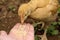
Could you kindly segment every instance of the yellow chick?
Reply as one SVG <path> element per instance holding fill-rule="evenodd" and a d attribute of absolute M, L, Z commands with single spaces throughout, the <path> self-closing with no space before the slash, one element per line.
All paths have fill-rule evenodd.
<path fill-rule="evenodd" d="M 57 12 L 56 14 L 58 7 L 58 0 L 30 0 L 29 2 L 21 5 L 18 10 L 18 15 L 20 16 L 21 22 L 22 23 L 23 23 L 25 19 L 29 16 L 34 19 L 43 20 L 44 20 L 48 21 L 46 20 L 50 21 L 56 18 L 56 16 Z M 27 17 L 27 15 L 28 15 L 28 16 Z"/>

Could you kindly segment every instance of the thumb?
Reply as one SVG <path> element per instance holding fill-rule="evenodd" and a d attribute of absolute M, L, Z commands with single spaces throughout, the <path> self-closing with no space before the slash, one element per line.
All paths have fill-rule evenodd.
<path fill-rule="evenodd" d="M 0 31 L 0 40 L 6 40 L 7 38 L 7 33 L 4 31 Z"/>
<path fill-rule="evenodd" d="M 8 34 L 4 31 L 0 31 L 0 36 L 2 35 L 6 35 Z"/>

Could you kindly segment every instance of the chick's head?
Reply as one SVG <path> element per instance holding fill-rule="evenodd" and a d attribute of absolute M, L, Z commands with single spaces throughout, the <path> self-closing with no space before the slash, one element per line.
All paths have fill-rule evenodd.
<path fill-rule="evenodd" d="M 18 14 L 20 18 L 22 24 L 24 22 L 26 18 L 30 15 L 30 11 L 31 12 L 28 4 L 24 4 L 20 6 L 18 10 Z"/>

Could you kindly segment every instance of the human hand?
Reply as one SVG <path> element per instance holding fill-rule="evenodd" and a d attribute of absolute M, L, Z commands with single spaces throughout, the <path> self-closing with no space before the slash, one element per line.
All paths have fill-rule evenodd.
<path fill-rule="evenodd" d="M 17 24 L 13 27 L 8 35 L 7 34 L 5 31 L 1 31 L 0 33 L 1 35 L 0 36 L 0 40 L 34 40 L 34 29 L 32 25 L 28 24 L 23 24 L 23 25 L 19 23 Z"/>

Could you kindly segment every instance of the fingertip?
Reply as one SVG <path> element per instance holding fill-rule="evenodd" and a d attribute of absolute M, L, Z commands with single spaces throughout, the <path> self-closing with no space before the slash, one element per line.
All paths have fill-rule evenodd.
<path fill-rule="evenodd" d="M 0 30 L 0 35 L 7 35 L 7 33 L 6 32 L 2 30 L 1 32 Z"/>
<path fill-rule="evenodd" d="M 16 23 L 12 29 L 17 29 L 20 25 L 20 23 L 17 23 L 17 25 Z"/>
<path fill-rule="evenodd" d="M 33 25 L 29 23 L 27 24 L 29 27 L 33 27 Z"/>
<path fill-rule="evenodd" d="M 34 26 L 33 25 L 28 23 L 27 26 L 29 26 L 29 31 L 34 32 Z"/>

